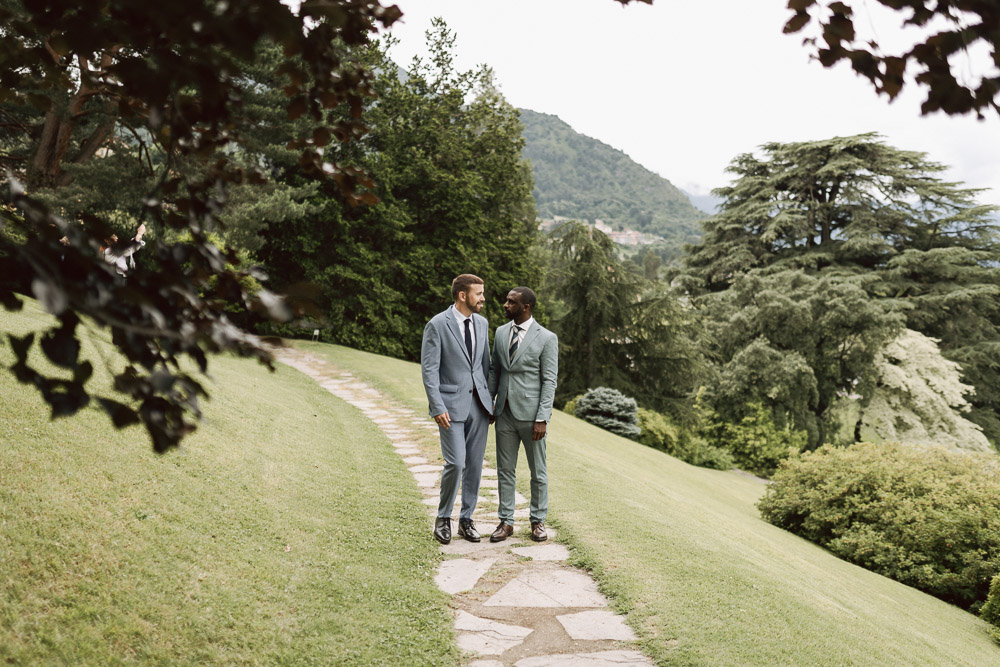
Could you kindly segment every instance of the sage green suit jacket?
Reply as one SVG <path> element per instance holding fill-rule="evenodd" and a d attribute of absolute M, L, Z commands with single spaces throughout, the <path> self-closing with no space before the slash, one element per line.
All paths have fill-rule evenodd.
<path fill-rule="evenodd" d="M 536 320 L 527 331 L 512 360 L 508 353 L 513 322 L 509 322 L 497 328 L 494 339 L 493 356 L 488 379 L 488 389 L 495 402 L 494 413 L 498 418 L 506 408 L 517 421 L 550 421 L 558 375 L 558 340 L 556 334 L 541 326 Z"/>

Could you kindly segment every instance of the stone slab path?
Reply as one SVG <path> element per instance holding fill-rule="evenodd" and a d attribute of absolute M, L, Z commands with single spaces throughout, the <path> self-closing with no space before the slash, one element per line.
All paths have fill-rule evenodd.
<path fill-rule="evenodd" d="M 516 494 L 515 534 L 502 543 L 490 544 L 488 536 L 495 527 L 498 502 L 496 471 L 484 466 L 480 496 L 474 518 L 484 541 L 474 544 L 455 536 L 450 544 L 440 546 L 444 559 L 435 578 L 437 585 L 452 597 L 457 643 L 464 653 L 464 663 L 472 667 L 596 667 L 604 665 L 650 665 L 654 664 L 636 648 L 635 635 L 619 616 L 607 609 L 608 603 L 589 574 L 568 564 L 569 552 L 565 546 L 551 541 L 557 531 L 548 526 L 550 541 L 538 545 L 529 539 L 527 498 Z M 326 390 L 362 411 L 387 437 L 412 474 L 428 508 L 427 539 L 431 541 L 442 466 L 437 426 L 430 418 L 390 399 L 372 386 L 314 354 L 292 348 L 275 348 L 275 358 L 311 377 Z M 460 499 L 456 500 L 452 529 L 456 533 Z"/>

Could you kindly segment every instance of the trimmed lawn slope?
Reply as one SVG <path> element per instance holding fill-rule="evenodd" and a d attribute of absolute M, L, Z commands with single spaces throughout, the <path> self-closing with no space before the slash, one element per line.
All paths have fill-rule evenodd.
<path fill-rule="evenodd" d="M 972 615 L 918 591 L 845 562 L 818 547 L 761 520 L 754 504 L 765 488 L 761 481 L 738 472 L 720 472 L 697 468 L 557 411 L 554 415 L 549 438 L 550 520 L 573 549 L 575 561 L 593 570 L 602 588 L 641 636 L 646 651 L 662 664 L 764 665 L 1000 665 L 1000 649 L 987 637 L 986 624 Z M 334 346 L 296 341 L 296 345 L 322 355 L 419 410 L 427 410 L 417 365 Z M 527 464 L 521 457 L 518 480 L 527 494 Z"/>
<path fill-rule="evenodd" d="M 35 389 L 18 384 L 9 372 L 0 373 L 0 662 L 17 664 L 216 663 L 265 664 L 455 664 L 459 654 L 452 638 L 452 617 L 432 578 L 441 556 L 429 536 L 426 509 L 409 473 L 386 439 L 361 413 L 330 395 L 305 376 L 280 364 L 275 374 L 247 359 L 217 358 L 211 361 L 210 401 L 204 402 L 205 421 L 180 450 L 157 457 L 140 427 L 117 432 L 92 408 L 73 418 L 52 422 Z M 49 318 L 30 302 L 22 313 L 0 312 L 0 331 L 18 335 L 42 327 Z M 95 362 L 95 383 L 110 382 L 100 358 L 112 354 L 106 339 L 98 337 L 84 344 L 84 354 Z M 4 335 L 0 363 L 8 367 L 13 360 Z"/>

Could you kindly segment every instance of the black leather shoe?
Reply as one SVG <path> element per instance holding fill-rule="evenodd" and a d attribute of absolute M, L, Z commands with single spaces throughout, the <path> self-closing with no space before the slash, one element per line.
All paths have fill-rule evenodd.
<path fill-rule="evenodd" d="M 481 542 L 481 537 L 476 529 L 472 519 L 460 519 L 459 523 L 459 527 L 457 532 L 458 536 L 462 537 L 468 541 L 476 543 Z"/>
<path fill-rule="evenodd" d="M 489 540 L 494 543 L 503 541 L 513 534 L 513 525 L 503 522 L 501 522 L 492 534 Z"/>
<path fill-rule="evenodd" d="M 548 539 L 544 524 L 543 522 L 531 522 L 531 535 L 533 540 L 537 542 L 541 542 Z"/>
<path fill-rule="evenodd" d="M 441 544 L 449 544 L 452 536 L 451 531 L 451 517 L 439 518 L 436 519 L 434 531 L 434 536 Z"/>

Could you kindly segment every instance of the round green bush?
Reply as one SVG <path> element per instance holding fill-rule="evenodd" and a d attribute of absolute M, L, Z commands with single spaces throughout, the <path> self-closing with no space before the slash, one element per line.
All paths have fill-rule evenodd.
<path fill-rule="evenodd" d="M 842 558 L 975 612 L 987 599 L 991 581 L 1000 571 L 1000 467 L 996 456 L 954 453 L 938 448 L 863 443 L 844 448 L 825 447 L 784 461 L 758 504 L 764 519 L 821 545 Z"/>
<path fill-rule="evenodd" d="M 575 408 L 575 415 L 604 429 L 621 436 L 633 438 L 639 435 L 641 431 L 638 425 L 637 410 L 637 405 L 635 400 L 626 396 L 617 390 L 605 387 L 591 388 L 579 399 Z"/>

